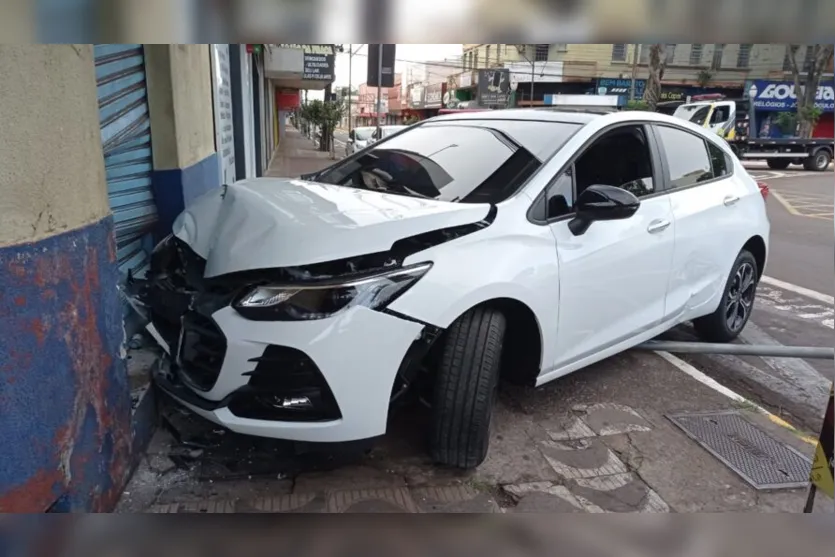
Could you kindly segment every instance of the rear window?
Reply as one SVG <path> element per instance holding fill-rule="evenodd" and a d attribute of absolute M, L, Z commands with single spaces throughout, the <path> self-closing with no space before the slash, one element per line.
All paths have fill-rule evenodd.
<path fill-rule="evenodd" d="M 517 120 L 467 120 L 432 122 L 417 126 L 375 144 L 368 150 L 326 170 L 314 179 L 320 182 L 396 194 L 455 202 L 496 203 L 512 196 L 530 176 L 580 128 L 579 124 Z"/>

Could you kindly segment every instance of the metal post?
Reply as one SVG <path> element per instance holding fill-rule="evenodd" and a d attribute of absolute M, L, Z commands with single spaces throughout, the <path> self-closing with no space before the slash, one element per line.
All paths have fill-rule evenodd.
<path fill-rule="evenodd" d="M 631 76 L 630 101 L 635 101 L 635 96 L 636 80 L 638 63 L 639 45 L 637 44 L 633 44 L 632 74 Z"/>
<path fill-rule="evenodd" d="M 650 351 L 662 351 L 678 353 L 730 355 L 743 356 L 778 357 L 808 359 L 827 359 L 832 360 L 835 356 L 835 348 L 827 347 L 794 346 L 774 345 L 725 344 L 717 343 L 668 341 L 649 341 L 636 346 L 636 349 Z"/>
<path fill-rule="evenodd" d="M 349 44 L 349 74 L 348 97 L 347 109 L 348 117 L 348 125 L 349 137 L 352 129 L 351 102 L 352 80 L 352 59 L 353 55 L 352 44 Z"/>
<path fill-rule="evenodd" d="M 377 75 L 378 77 L 376 113 L 377 126 L 377 140 L 382 139 L 382 135 L 380 123 L 382 79 L 383 44 L 381 42 L 378 46 L 378 62 Z"/>
<path fill-rule="evenodd" d="M 533 107 L 534 95 L 534 91 L 535 69 L 535 56 L 534 59 L 531 63 L 532 68 L 531 71 L 531 78 L 530 99 L 530 106 Z"/>

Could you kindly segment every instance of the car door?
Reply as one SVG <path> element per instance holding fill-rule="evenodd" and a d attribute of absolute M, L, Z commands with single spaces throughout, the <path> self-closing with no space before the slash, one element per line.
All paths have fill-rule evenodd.
<path fill-rule="evenodd" d="M 748 239 L 750 229 L 741 209 L 750 200 L 751 192 L 733 176 L 734 161 L 729 154 L 712 141 L 694 132 L 670 125 L 655 125 L 654 130 L 658 139 L 675 227 L 675 250 L 667 300 L 668 313 L 686 315 L 714 299 L 723 289 L 731 266 L 738 252 Z"/>
<path fill-rule="evenodd" d="M 629 340 L 656 327 L 665 317 L 665 299 L 674 246 L 674 225 L 670 203 L 662 188 L 660 159 L 648 127 L 641 125 L 621 126 L 611 133 L 629 131 L 640 145 L 627 148 L 627 143 L 609 140 L 605 134 L 585 150 L 553 183 L 547 194 L 550 217 L 559 262 L 560 300 L 556 368 L 565 367 Z M 586 232 L 577 237 L 567 225 L 574 216 L 572 207 L 577 194 L 593 182 L 620 180 L 611 184 L 631 191 L 642 201 L 638 211 L 628 219 L 592 223 Z M 611 170 L 624 167 L 623 173 Z"/>

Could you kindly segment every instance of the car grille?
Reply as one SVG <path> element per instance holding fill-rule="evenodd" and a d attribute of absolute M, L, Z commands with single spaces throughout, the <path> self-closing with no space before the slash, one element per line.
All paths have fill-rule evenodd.
<path fill-rule="evenodd" d="M 178 359 L 184 378 L 200 390 L 209 391 L 215 384 L 219 376 L 225 356 L 227 345 L 225 337 L 213 319 L 195 312 L 189 312 L 183 317 L 182 337 L 178 355 Z"/>

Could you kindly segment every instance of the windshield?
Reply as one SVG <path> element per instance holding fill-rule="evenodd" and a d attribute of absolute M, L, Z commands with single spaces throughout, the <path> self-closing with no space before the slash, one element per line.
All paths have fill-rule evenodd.
<path fill-rule="evenodd" d="M 327 169 L 314 179 L 319 182 L 375 191 L 454 202 L 495 203 L 512 196 L 530 176 L 580 128 L 578 124 L 542 121 L 470 119 L 464 120 L 432 122 L 413 127 L 398 135 L 373 144 L 370 148 Z"/>
<path fill-rule="evenodd" d="M 366 141 L 370 139 L 376 128 L 355 128 L 354 131 L 356 140 L 361 141 Z"/>
<path fill-rule="evenodd" d="M 394 133 L 398 132 L 408 126 L 390 126 L 388 127 L 383 127 L 382 130 L 382 134 L 384 138 L 394 134 Z"/>
<path fill-rule="evenodd" d="M 694 123 L 698 125 L 704 125 L 710 111 L 711 105 L 709 104 L 687 104 L 679 107 L 674 113 L 674 117 L 680 118 Z"/>

